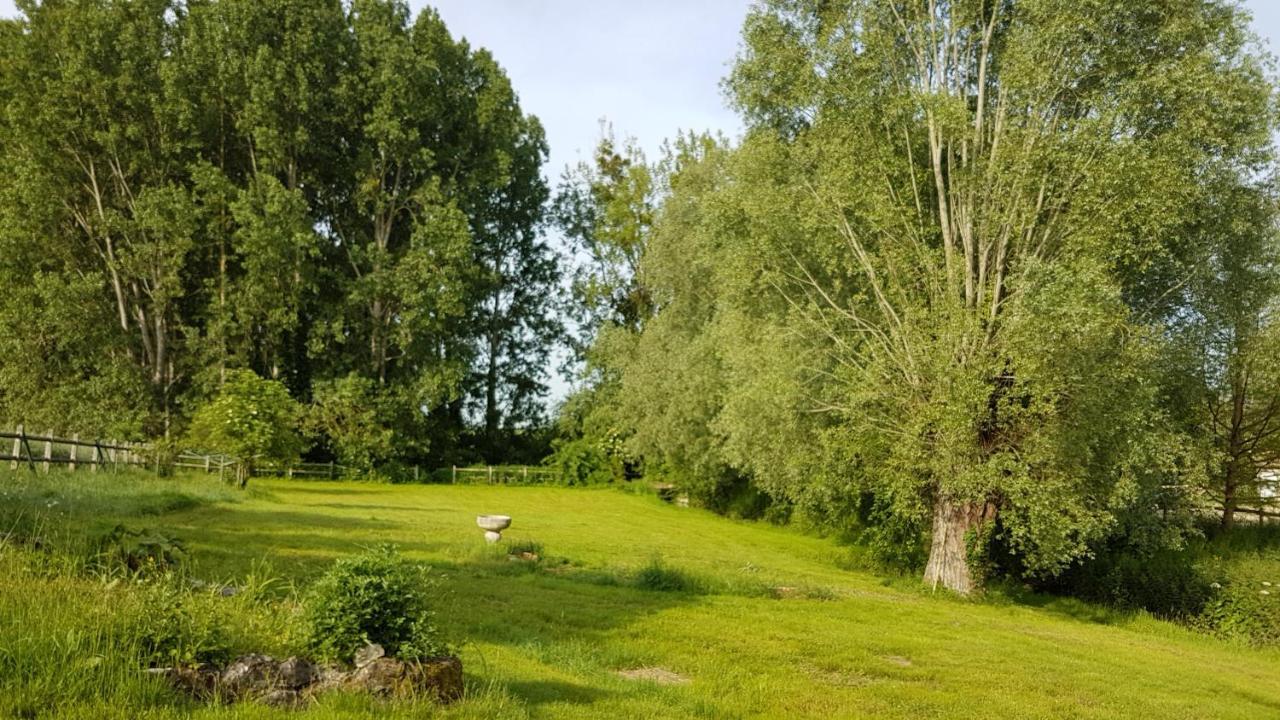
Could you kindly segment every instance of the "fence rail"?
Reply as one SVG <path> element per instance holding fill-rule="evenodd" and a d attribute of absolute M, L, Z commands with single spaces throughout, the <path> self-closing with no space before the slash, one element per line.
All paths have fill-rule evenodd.
<path fill-rule="evenodd" d="M 543 467 L 503 465 L 496 466 L 486 465 L 487 466 L 451 467 L 450 482 L 454 484 L 476 483 L 497 484 L 524 484 L 559 480 L 558 471 Z"/>
<path fill-rule="evenodd" d="M 221 478 L 238 477 L 241 461 L 228 455 L 187 449 L 173 454 L 158 452 L 151 443 L 92 438 L 82 440 L 78 433 L 69 438 L 60 437 L 52 429 L 42 433 L 27 432 L 22 424 L 13 431 L 0 430 L 0 462 L 8 461 L 11 470 L 23 465 L 34 471 L 49 472 L 52 465 L 65 466 L 72 472 L 85 467 L 94 473 L 103 467 L 113 471 L 123 466 L 153 469 L 158 473 L 163 469 L 181 469 L 216 474 Z M 412 467 L 414 481 L 458 483 L 523 484 L 557 481 L 560 473 L 544 467 L 514 465 L 456 466 L 434 469 L 417 466 Z M 302 462 L 287 464 L 268 462 L 254 463 L 251 468 L 253 477 L 274 477 L 336 479 L 362 475 L 360 470 L 331 461 L 326 463 Z"/>
<path fill-rule="evenodd" d="M 66 465 L 73 471 L 80 465 L 86 465 L 95 473 L 99 467 L 108 466 L 114 469 L 121 465 L 147 467 L 151 447 L 143 443 L 138 443 L 96 439 L 81 440 L 78 434 L 70 438 L 57 437 L 52 430 L 44 434 L 26 433 L 24 426 L 19 425 L 14 432 L 0 431 L 0 461 L 9 460 L 11 470 L 24 463 L 33 471 L 39 463 L 44 472 L 48 472 L 51 464 Z M 42 446 L 42 451 L 38 456 L 32 446 L 32 442 Z M 6 447 L 11 448 L 9 452 L 2 451 Z"/>

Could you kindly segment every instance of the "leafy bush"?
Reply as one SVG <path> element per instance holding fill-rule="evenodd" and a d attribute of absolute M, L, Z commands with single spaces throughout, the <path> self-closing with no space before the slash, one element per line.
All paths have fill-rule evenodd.
<path fill-rule="evenodd" d="M 625 472 L 619 457 L 606 451 L 599 443 L 587 438 L 579 438 L 570 440 L 557 440 L 553 442 L 554 453 L 545 462 L 555 470 L 563 483 L 569 485 L 581 485 L 602 484 L 625 479 Z"/>
<path fill-rule="evenodd" d="M 231 620 L 213 599 L 196 595 L 168 580 L 142 585 L 146 612 L 137 614 L 135 633 L 145 661 L 149 666 L 188 666 L 204 663 L 222 664 L 230 660 L 234 653 L 228 631 Z"/>
<path fill-rule="evenodd" d="M 1214 573 L 1224 579 L 1210 584 L 1210 595 L 1194 625 L 1218 635 L 1259 645 L 1280 644 L 1280 577 L 1275 577 L 1276 566 L 1273 560 L 1261 559 L 1255 562 L 1237 563 Z"/>
<path fill-rule="evenodd" d="M 133 573 L 146 575 L 173 570 L 186 562 L 187 556 L 185 547 L 181 540 L 154 529 L 140 530 L 130 529 L 122 525 L 118 525 L 101 539 L 98 554 L 99 562 L 109 568 L 121 568 Z"/>
<path fill-rule="evenodd" d="M 323 438 L 335 454 L 342 465 L 368 471 L 390 459 L 394 453 L 395 432 L 386 422 L 387 418 L 374 381 L 353 374 L 334 380 L 315 383 L 314 400 L 306 416 L 306 426 L 310 432 Z"/>
<path fill-rule="evenodd" d="M 390 655 L 411 659 L 442 655 L 446 650 L 433 626 L 428 591 L 435 585 L 425 568 L 401 558 L 392 546 L 382 546 L 355 557 L 339 560 L 315 585 L 305 600 L 304 613 L 308 644 L 322 659 L 351 661 L 356 651 L 367 643 L 380 644 Z"/>
<path fill-rule="evenodd" d="M 1123 608 L 1142 609 L 1164 618 L 1189 620 L 1199 615 L 1210 595 L 1210 584 L 1196 564 L 1191 552 L 1171 550 L 1148 554 L 1138 554 L 1117 552 L 1103 555 L 1091 561 L 1070 569 L 1056 581 L 1057 588 L 1079 598 Z"/>
<path fill-rule="evenodd" d="M 191 443 L 202 448 L 227 454 L 239 460 L 237 479 L 242 486 L 246 484 L 255 463 L 264 460 L 287 464 L 297 460 L 303 448 L 297 428 L 301 417 L 301 406 L 292 399 L 284 385 L 277 381 L 264 379 L 247 370 L 228 371 L 225 382 L 217 397 L 197 409 L 193 416 L 189 437 Z"/>

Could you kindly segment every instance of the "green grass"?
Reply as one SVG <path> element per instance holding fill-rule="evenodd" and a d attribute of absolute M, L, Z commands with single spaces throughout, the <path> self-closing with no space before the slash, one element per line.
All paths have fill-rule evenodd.
<path fill-rule="evenodd" d="M 88 548 L 88 538 L 118 523 L 157 528 L 185 540 L 196 577 L 252 586 L 236 598 L 201 598 L 201 603 L 223 603 L 238 627 L 232 645 L 289 653 L 292 598 L 333 559 L 388 541 L 445 575 L 438 622 L 461 651 L 468 680 L 468 700 L 446 709 L 336 697 L 300 713 L 250 706 L 214 708 L 187 705 L 136 671 L 137 653 L 127 639 L 148 608 L 137 590 L 31 548 L 0 552 L 0 654 L 0 716 L 179 717 L 735 718 L 739 717 L 992 718 L 1263 718 L 1280 716 L 1280 650 L 1256 649 L 1197 634 L 1169 623 L 1062 599 L 967 601 L 928 593 L 910 582 L 849 570 L 850 549 L 789 529 L 732 520 L 615 490 L 536 487 L 423 486 L 260 480 L 244 494 L 197 476 L 176 481 L 81 475 L 30 479 L 5 475 L 0 520 L 22 514 L 25 533 L 40 527 L 67 547 Z M 486 546 L 473 518 L 480 513 L 508 513 L 515 518 L 502 547 Z M 617 670 L 658 667 L 688 678 L 688 684 L 666 685 L 620 677 Z M 505 547 L 539 547 L 537 562 L 508 560 Z"/>

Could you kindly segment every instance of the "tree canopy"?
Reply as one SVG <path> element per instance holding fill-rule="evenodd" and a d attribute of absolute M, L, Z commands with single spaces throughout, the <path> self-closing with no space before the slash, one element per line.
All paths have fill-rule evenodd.
<path fill-rule="evenodd" d="M 2 23 L 0 153 L 11 170 L 0 183 L 0 278 L 21 297 L 6 298 L 2 343 L 12 350 L 1 363 L 0 416 L 13 421 L 60 417 L 87 432 L 166 435 L 175 431 L 240 368 L 281 381 L 299 401 L 350 377 L 360 378 L 378 413 L 366 419 L 392 440 L 376 444 L 379 462 L 500 452 L 504 436 L 540 421 L 547 376 L 543 361 L 554 340 L 557 267 L 541 229 L 548 191 L 540 171 L 547 152 L 541 124 L 521 109 L 516 91 L 490 54 L 455 38 L 430 8 L 414 16 L 399 0 L 148 0 L 126 3 L 78 0 L 18 3 L 23 17 Z M 321 450 L 342 443 L 322 435 Z"/>
<path fill-rule="evenodd" d="M 702 137 L 679 142 L 655 168 L 663 190 L 635 273 L 652 298 L 653 315 L 639 328 L 616 323 L 596 340 L 598 375 L 612 385 L 596 413 L 623 430 L 646 465 L 689 474 L 710 498 L 746 478 L 775 499 L 821 519 L 869 518 L 890 545 L 927 540 L 926 582 L 966 592 L 982 580 L 973 558 L 996 558 L 1022 577 L 1051 577 L 1089 555 L 1137 514 L 1174 510 L 1187 496 L 1172 490 L 1203 474 L 1203 459 L 1166 375 L 1174 329 L 1223 323 L 1239 283 L 1270 299 L 1265 276 L 1275 238 L 1274 208 L 1267 190 L 1274 122 L 1272 86 L 1242 13 L 1231 3 L 1060 2 L 1043 0 L 904 3 L 775 1 L 758 3 L 745 22 L 743 49 L 725 85 L 748 126 L 738 147 Z M 1222 398 L 1212 389 L 1241 376 L 1231 352 L 1207 351 L 1209 389 L 1199 391 L 1209 421 L 1222 422 Z M 1249 405 L 1271 422 L 1276 385 Z M 608 232 L 614 195 L 598 201 L 596 228 Z M 1261 303 L 1249 299 L 1244 322 L 1257 324 Z"/>

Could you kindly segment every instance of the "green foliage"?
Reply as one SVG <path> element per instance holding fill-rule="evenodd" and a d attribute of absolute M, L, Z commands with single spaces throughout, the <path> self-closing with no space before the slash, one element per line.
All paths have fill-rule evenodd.
<path fill-rule="evenodd" d="M 324 439 L 332 448 L 341 464 L 363 470 L 368 470 L 392 457 L 394 452 L 394 431 L 384 425 L 384 419 L 378 408 L 375 383 L 353 374 L 343 378 L 319 384 L 314 388 L 314 399 L 306 415 L 305 426 L 310 433 Z"/>
<path fill-rule="evenodd" d="M 624 481 L 624 469 L 618 455 L 609 452 L 594 438 L 561 439 L 553 441 L 553 454 L 546 459 L 545 464 L 554 470 L 562 483 L 569 485 L 587 485 Z"/>
<path fill-rule="evenodd" d="M 143 660 L 149 667 L 168 666 L 191 666 L 203 663 L 223 664 L 232 659 L 233 651 L 228 625 L 232 620 L 225 608 L 220 608 L 212 597 L 201 597 L 182 587 L 170 578 L 162 578 L 143 586 L 143 600 L 146 611 L 139 614 L 133 632 L 139 643 Z"/>
<path fill-rule="evenodd" d="M 157 0 L 126 4 L 92 0 L 77 4 L 28 3 L 4 27 L 0 89 L 13 111 L 0 122 L 0 154 L 11 171 L 0 184 L 0 281 L 13 292 L 1 302 L 0 419 L 101 435 L 175 435 L 218 391 L 228 368 L 246 368 L 286 384 L 297 398 L 308 399 L 311 388 L 356 375 L 376 384 L 381 427 L 394 429 L 401 460 L 466 439 L 492 455 L 502 454 L 509 436 L 540 422 L 547 355 L 559 329 L 554 313 L 559 264 L 540 228 L 549 193 L 540 169 L 548 153 L 541 123 L 521 109 L 515 88 L 490 54 L 453 36 L 433 9 L 415 14 L 400 0 L 223 0 L 191 3 Z M 486 433 L 469 435 L 463 405 L 484 407 Z"/>
<path fill-rule="evenodd" d="M 1211 592 L 1194 624 L 1221 636 L 1259 645 L 1280 645 L 1280 580 L 1265 580 L 1261 577 L 1273 577 L 1276 573 L 1242 572 L 1238 570 L 1232 577 L 1211 584 Z M 1276 570 L 1273 564 L 1269 569 Z"/>
<path fill-rule="evenodd" d="M 391 655 L 409 660 L 442 655 L 446 649 L 437 636 L 430 607 L 430 591 L 435 584 L 424 567 L 401 558 L 392 547 L 385 545 L 355 557 L 340 559 L 313 586 L 306 597 L 304 609 L 308 645 L 322 658 L 350 662 L 356 651 L 368 643 L 380 644 Z"/>
<path fill-rule="evenodd" d="M 118 525 L 99 541 L 98 561 L 109 568 L 121 568 L 133 574 L 146 576 L 171 572 L 180 568 L 187 562 L 188 552 L 182 541 L 157 529 L 130 529 L 123 525 Z"/>
<path fill-rule="evenodd" d="M 1201 615 L 1214 595 L 1207 575 L 1190 552 L 1166 550 L 1151 554 L 1137 554 L 1130 552 L 1111 552 L 1066 571 L 1056 585 L 1058 589 L 1088 600 L 1128 609 L 1142 609 L 1161 617 L 1191 622 Z"/>
<path fill-rule="evenodd" d="M 640 323 L 603 325 L 587 356 L 593 403 L 581 427 L 615 427 L 644 467 L 679 475 L 705 503 L 742 476 L 785 505 L 838 528 L 862 494 L 874 495 L 885 545 L 908 548 L 900 562 L 914 563 L 915 538 L 934 529 L 971 538 L 966 554 L 940 542 L 932 580 L 965 593 L 997 566 L 1030 580 L 1056 576 L 1124 532 L 1138 554 L 1177 547 L 1188 524 L 1184 500 L 1159 489 L 1198 478 L 1205 463 L 1171 411 L 1161 366 L 1175 318 L 1193 318 L 1210 304 L 1191 302 L 1188 289 L 1244 283 L 1247 297 L 1271 295 L 1259 277 L 1268 253 L 1247 251 L 1273 228 L 1274 212 L 1255 180 L 1271 160 L 1272 90 L 1242 14 L 1223 3 L 1168 5 L 1153 13 L 1144 3 L 929 3 L 890 8 L 869 0 L 817 4 L 780 1 L 757 3 L 745 22 L 742 51 L 726 84 L 749 129 L 737 147 L 707 137 L 682 137 L 649 173 L 654 191 L 631 192 L 624 172 L 635 164 L 606 146 L 569 196 L 579 237 L 623 237 L 640 253 L 632 268 L 651 310 Z M 989 562 L 993 528 L 1017 563 Z M 649 223 L 618 224 L 615 218 L 652 218 Z M 1245 267 L 1227 283 L 1222 268 Z"/>
<path fill-rule="evenodd" d="M 241 461 L 242 483 L 247 481 L 248 469 L 258 462 L 269 461 L 284 464 L 296 461 L 303 447 L 298 428 L 302 409 L 290 396 L 284 385 L 277 381 L 264 379 L 247 370 L 227 371 L 225 383 L 216 397 L 195 411 L 189 433 L 190 442 L 197 447 L 227 454 Z"/>

